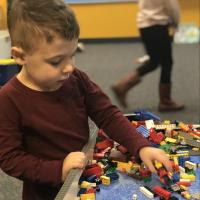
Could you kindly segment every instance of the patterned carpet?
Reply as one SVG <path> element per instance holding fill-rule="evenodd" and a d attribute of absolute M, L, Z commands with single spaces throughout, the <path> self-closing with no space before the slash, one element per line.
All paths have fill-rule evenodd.
<path fill-rule="evenodd" d="M 22 182 L 18 180 L 7 175 L 0 170 L 0 200 L 19 200 L 21 199 L 22 187 Z"/>

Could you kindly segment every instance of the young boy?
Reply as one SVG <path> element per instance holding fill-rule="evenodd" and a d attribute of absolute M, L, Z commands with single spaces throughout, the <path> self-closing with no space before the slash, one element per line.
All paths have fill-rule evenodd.
<path fill-rule="evenodd" d="M 74 66 L 74 55 L 77 47 L 79 32 L 79 26 L 73 13 L 61 0 L 14 0 L 8 19 L 9 29 L 12 42 L 12 55 L 18 64 L 22 66 L 22 70 L 3 87 L 0 92 L 0 166 L 3 171 L 12 176 L 23 180 L 23 200 L 53 200 L 71 168 L 84 168 L 85 155 L 80 151 L 88 140 L 89 133 L 88 120 L 88 116 L 113 139 L 125 146 L 129 149 L 130 153 L 145 162 L 152 172 L 156 172 L 152 162 L 155 160 L 161 161 L 170 172 L 171 169 L 170 162 L 163 151 L 151 147 L 148 141 L 135 131 L 129 122 L 115 106 L 111 104 L 109 99 L 95 83 L 90 80 L 86 74 Z"/>

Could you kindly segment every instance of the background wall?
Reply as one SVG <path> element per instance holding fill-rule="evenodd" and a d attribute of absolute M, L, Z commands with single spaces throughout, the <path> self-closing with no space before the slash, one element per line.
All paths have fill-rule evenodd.
<path fill-rule="evenodd" d="M 137 2 L 129 2 L 127 3 L 115 3 L 93 4 L 71 4 L 72 9 L 74 10 L 77 16 L 79 22 L 81 26 L 81 38 L 109 38 L 132 37 L 138 37 L 138 31 L 136 25 Z M 200 0 L 179 0 L 181 9 L 181 23 L 193 23 L 200 27 Z"/>
<path fill-rule="evenodd" d="M 132 37 L 137 37 L 138 33 L 135 21 L 136 17 L 137 9 L 137 2 L 128 2 L 126 3 L 107 3 L 85 4 L 70 4 L 70 5 L 76 14 L 81 27 L 81 33 L 80 38 L 109 38 Z M 200 27 L 200 0 L 179 0 L 181 9 L 181 23 L 193 23 Z M 6 29 L 6 18 L 7 0 L 0 0 L 0 29 Z"/>

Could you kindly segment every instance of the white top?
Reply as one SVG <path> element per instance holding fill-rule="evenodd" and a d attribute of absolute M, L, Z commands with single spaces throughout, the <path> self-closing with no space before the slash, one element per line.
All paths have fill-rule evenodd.
<path fill-rule="evenodd" d="M 179 5 L 177 0 L 139 0 L 139 11 L 137 15 L 137 24 L 139 28 L 144 28 L 149 27 L 153 25 L 165 25 L 169 24 L 176 27 L 178 26 L 180 18 L 180 10 Z"/>

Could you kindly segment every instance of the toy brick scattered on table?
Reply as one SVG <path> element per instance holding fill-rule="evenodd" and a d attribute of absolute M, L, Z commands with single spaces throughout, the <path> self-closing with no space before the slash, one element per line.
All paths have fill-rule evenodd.
<path fill-rule="evenodd" d="M 188 189 L 196 179 L 195 174 L 196 169 L 199 167 L 199 163 L 190 162 L 190 152 L 195 151 L 197 155 L 200 155 L 200 126 L 197 125 L 187 124 L 177 121 L 172 123 L 168 120 L 161 122 L 160 118 L 147 111 L 141 110 L 131 115 L 126 115 L 129 119 L 133 119 L 131 123 L 144 137 L 148 138 L 152 145 L 163 149 L 170 158 L 174 172 L 172 173 L 167 172 L 161 163 L 155 162 L 155 166 L 157 170 L 157 177 L 160 182 L 156 185 L 151 185 L 151 187 L 145 186 L 145 183 L 150 182 L 152 178 L 151 172 L 143 163 L 139 164 L 135 162 L 135 159 L 131 156 L 126 148 L 112 140 L 101 130 L 99 130 L 95 145 L 93 158 L 95 159 L 94 164 L 87 165 L 81 176 L 79 182 L 80 190 L 77 196 L 80 196 L 81 200 L 87 199 L 87 195 L 92 193 L 91 199 L 95 199 L 95 193 L 100 191 L 101 183 L 107 187 L 115 181 L 120 181 L 118 173 L 125 173 L 129 176 L 141 181 L 140 191 L 144 193 L 148 198 L 152 198 L 156 195 L 163 199 L 179 199 L 171 194 L 179 194 L 186 199 L 190 199 L 192 194 L 188 193 Z"/>

